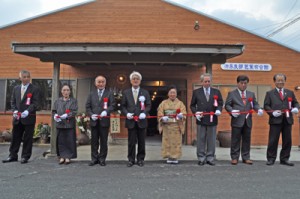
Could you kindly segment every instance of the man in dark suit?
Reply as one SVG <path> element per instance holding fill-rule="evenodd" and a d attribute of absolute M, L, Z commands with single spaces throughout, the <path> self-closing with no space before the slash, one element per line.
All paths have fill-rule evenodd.
<path fill-rule="evenodd" d="M 210 86 L 212 79 L 210 74 L 206 73 L 206 74 L 201 75 L 200 79 L 203 87 L 195 90 L 193 92 L 190 108 L 193 113 L 196 117 L 197 129 L 197 150 L 198 164 L 201 166 L 206 163 L 212 166 L 216 165 L 214 161 L 215 155 L 216 131 L 216 129 L 218 122 L 218 118 L 221 114 L 223 103 L 222 95 L 218 89 L 213 88 Z M 203 113 L 211 113 L 212 111 L 213 115 L 207 114 L 203 115 Z"/>
<path fill-rule="evenodd" d="M 13 123 L 12 138 L 9 150 L 10 153 L 8 158 L 2 161 L 4 163 L 18 161 L 18 152 L 23 138 L 23 147 L 21 157 L 21 164 L 27 163 L 31 156 L 32 152 L 33 135 L 36 121 L 36 112 L 39 108 L 39 93 L 38 88 L 30 83 L 31 78 L 30 75 L 30 71 L 23 70 L 18 74 L 22 84 L 14 87 L 11 98 L 11 106 L 13 113 Z"/>
<path fill-rule="evenodd" d="M 291 134 L 293 122 L 293 114 L 298 114 L 299 105 L 293 91 L 292 91 L 283 87 L 286 81 L 286 76 L 283 74 L 276 74 L 273 78 L 276 87 L 272 90 L 267 92 L 265 97 L 264 104 L 264 108 L 267 112 L 269 116 L 269 127 L 270 125 L 269 134 L 269 138 L 267 152 L 267 162 L 266 164 L 270 166 L 274 164 L 277 156 L 277 150 L 280 133 L 282 131 L 282 149 L 280 153 L 280 164 L 291 166 L 295 165 L 289 161 L 292 142 Z"/>
<path fill-rule="evenodd" d="M 140 88 L 140 84 L 142 79 L 141 73 L 135 71 L 130 74 L 130 81 L 133 87 L 128 89 L 123 92 L 121 105 L 122 107 L 122 112 L 127 118 L 125 122 L 125 127 L 128 128 L 128 159 L 129 161 L 127 165 L 129 168 L 135 164 L 135 157 L 137 158 L 137 164 L 142 167 L 144 165 L 145 151 L 145 134 L 147 125 L 147 121 L 146 116 L 151 108 L 151 101 L 149 93 L 147 90 Z M 136 157 L 136 141 L 138 144 L 138 152 Z"/>
<path fill-rule="evenodd" d="M 107 166 L 105 161 L 107 156 L 108 148 L 107 143 L 108 139 L 108 135 L 110 124 L 110 118 L 105 116 L 109 116 L 112 111 L 114 111 L 115 106 L 115 102 L 114 98 L 113 93 L 105 88 L 106 84 L 106 78 L 103 76 L 98 76 L 95 80 L 95 85 L 97 89 L 90 93 L 87 99 L 86 106 L 86 110 L 87 114 L 91 116 L 90 124 L 91 128 L 91 161 L 88 166 L 93 166 L 98 163 L 102 166 Z M 100 153 L 98 152 L 99 148 L 99 137 L 100 139 Z"/>
<path fill-rule="evenodd" d="M 257 111 L 259 116 L 263 116 L 263 111 L 260 107 L 256 100 L 255 94 L 253 92 L 246 90 L 249 82 L 249 76 L 241 75 L 237 77 L 237 89 L 233 90 L 234 91 L 229 92 L 225 103 L 225 108 L 231 115 L 231 125 L 232 129 L 231 142 L 231 150 L 230 152 L 232 161 L 231 162 L 232 165 L 237 165 L 239 160 L 240 152 L 241 151 L 241 153 L 243 163 L 251 165 L 254 163 L 250 158 L 251 135 L 252 123 L 252 110 Z M 241 145 L 241 149 L 240 151 L 240 144 Z M 242 143 L 240 142 L 242 138 Z"/>

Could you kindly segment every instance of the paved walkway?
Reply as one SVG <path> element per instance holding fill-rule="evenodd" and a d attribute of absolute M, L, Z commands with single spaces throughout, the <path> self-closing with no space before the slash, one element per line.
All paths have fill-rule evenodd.
<path fill-rule="evenodd" d="M 109 144 L 107 160 L 109 161 L 112 160 L 127 160 L 127 140 L 120 141 L 115 141 Z M 147 142 L 146 140 L 146 161 L 153 161 L 162 160 L 161 155 L 161 143 L 158 141 L 153 141 Z M 251 149 L 251 159 L 255 161 L 255 160 L 262 161 L 266 161 L 266 146 L 252 146 Z M 181 160 L 193 160 L 197 161 L 196 154 L 196 147 L 189 145 L 183 145 L 182 150 L 182 156 Z M 90 145 L 85 146 L 80 146 L 76 149 L 78 149 L 78 156 L 77 160 L 82 161 L 90 161 Z M 216 156 L 217 160 L 230 160 L 230 148 L 216 147 Z M 292 148 L 290 161 L 300 161 L 300 149 L 296 146 Z M 279 158 L 280 146 L 278 152 L 278 156 Z M 277 160 L 278 162 L 278 157 Z"/>

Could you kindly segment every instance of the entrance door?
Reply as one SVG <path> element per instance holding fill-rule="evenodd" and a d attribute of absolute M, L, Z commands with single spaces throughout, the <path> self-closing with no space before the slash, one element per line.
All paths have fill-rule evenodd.
<path fill-rule="evenodd" d="M 174 80 L 175 79 L 153 80 L 148 80 L 148 79 L 142 81 L 142 87 L 149 91 L 149 93 L 152 99 L 152 104 L 151 109 L 149 113 L 152 117 L 157 115 L 157 109 L 160 103 L 164 100 L 168 98 L 168 86 L 173 85 L 177 86 L 177 95 L 178 99 L 182 101 L 186 105 L 187 98 L 186 85 L 186 80 L 182 79 L 178 79 Z M 157 118 L 149 118 L 148 121 L 147 135 L 146 138 L 148 142 L 151 141 L 157 141 L 161 142 L 161 135 L 159 135 Z M 183 141 L 185 144 L 186 138 L 184 135 Z"/>

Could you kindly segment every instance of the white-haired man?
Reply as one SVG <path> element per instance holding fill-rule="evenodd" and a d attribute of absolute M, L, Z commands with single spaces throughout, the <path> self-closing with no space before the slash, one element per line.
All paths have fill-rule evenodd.
<path fill-rule="evenodd" d="M 127 118 L 125 122 L 125 126 L 128 130 L 128 162 L 127 166 L 132 167 L 135 163 L 135 159 L 137 159 L 137 164 L 142 167 L 144 165 L 145 151 L 145 134 L 147 125 L 147 121 L 146 117 L 151 108 L 151 101 L 149 93 L 147 90 L 140 88 L 142 77 L 139 72 L 133 71 L 130 75 L 130 80 L 132 87 L 124 91 L 121 104 L 122 108 L 122 112 Z M 138 145 L 138 151 L 136 156 L 136 141 Z"/>

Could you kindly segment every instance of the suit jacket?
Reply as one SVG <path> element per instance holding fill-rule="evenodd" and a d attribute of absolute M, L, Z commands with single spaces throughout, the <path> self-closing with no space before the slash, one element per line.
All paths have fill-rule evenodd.
<path fill-rule="evenodd" d="M 96 90 L 92 91 L 89 95 L 86 102 L 86 111 L 89 116 L 93 115 L 94 114 L 100 115 L 105 109 L 104 108 L 104 98 L 108 98 L 108 102 L 106 111 L 108 117 L 110 114 L 110 113 L 114 111 L 116 105 L 112 91 L 105 89 L 102 95 L 101 102 L 99 99 L 98 92 L 97 88 Z M 101 118 L 100 123 L 101 126 L 104 127 L 109 127 L 110 125 L 110 118 Z M 97 125 L 97 121 L 93 121 L 91 118 L 90 123 L 91 127 L 93 127 Z"/>
<path fill-rule="evenodd" d="M 273 110 L 285 110 L 289 109 L 289 105 L 288 98 L 292 98 L 291 106 L 299 108 L 299 104 L 295 96 L 293 91 L 284 88 L 284 94 L 283 92 L 284 100 L 281 100 L 279 93 L 276 88 L 272 90 L 267 92 L 264 101 L 264 108 L 267 112 L 269 116 L 269 124 L 281 124 L 285 119 L 288 123 L 289 124 L 293 124 L 293 115 L 294 114 L 290 113 L 290 117 L 287 118 L 285 114 L 284 113 L 280 116 L 278 117 L 274 117 L 272 113 Z"/>
<path fill-rule="evenodd" d="M 200 112 L 214 112 L 218 109 L 221 113 L 222 111 L 223 101 L 222 96 L 219 90 L 211 87 L 210 90 L 210 95 L 208 103 L 205 95 L 203 87 L 193 91 L 192 99 L 191 101 L 190 108 L 191 110 L 194 114 L 199 111 Z M 201 121 L 196 120 L 196 123 L 200 125 L 214 126 L 218 124 L 218 118 L 215 114 L 213 117 L 213 122 L 210 122 L 210 115 L 205 115 L 201 120 Z M 217 103 L 218 101 L 218 105 L 216 108 L 214 105 L 214 95 L 218 96 Z"/>
<path fill-rule="evenodd" d="M 78 107 L 77 100 L 73 98 L 68 99 L 70 100 L 64 101 L 62 97 L 61 97 L 54 102 L 54 106 L 52 112 L 54 113 L 58 113 L 56 114 L 61 115 L 65 114 L 67 109 L 71 110 L 70 111 L 70 113 L 68 113 L 68 119 L 65 120 L 65 119 L 60 122 L 56 123 L 56 128 L 75 128 L 76 126 L 76 122 L 75 117 L 77 113 Z"/>
<path fill-rule="evenodd" d="M 122 111 L 123 115 L 127 116 L 127 113 L 134 113 L 134 116 L 138 116 L 141 114 L 139 113 L 144 113 L 147 115 L 151 108 L 151 101 L 149 93 L 147 90 L 140 88 L 139 90 L 137 103 L 135 104 L 133 95 L 132 90 L 132 88 L 124 90 L 121 103 Z M 127 128 L 134 128 L 135 124 L 135 123 L 134 119 L 128 120 L 126 117 L 125 126 Z M 142 119 L 144 120 L 139 120 L 138 123 L 139 128 L 146 128 L 147 126 L 147 119 Z M 139 98 L 140 96 L 144 96 L 145 98 L 145 103 L 144 101 L 145 109 L 146 110 L 141 110 L 141 108 Z"/>
<path fill-rule="evenodd" d="M 23 98 L 21 100 L 21 85 L 18 85 L 14 87 L 11 98 L 11 105 L 12 111 L 24 112 L 26 109 L 29 113 L 29 115 L 25 118 L 21 118 L 18 120 L 14 118 L 13 121 L 13 125 L 17 125 L 20 121 L 23 125 L 34 125 L 36 121 L 36 111 L 40 109 L 39 103 L 40 99 L 40 95 L 39 90 L 35 85 L 29 84 L 25 93 L 24 94 Z M 30 105 L 26 105 L 27 97 L 28 94 L 31 94 Z"/>
<path fill-rule="evenodd" d="M 257 111 L 260 107 L 253 92 L 247 90 L 245 91 L 246 101 L 246 105 L 244 105 L 243 100 L 238 90 L 239 89 L 232 90 L 234 91 L 229 92 L 225 103 L 225 108 L 227 112 L 232 112 L 232 110 L 238 110 L 241 112 L 247 112 L 253 109 Z M 231 126 L 234 127 L 241 127 L 245 124 L 244 123 L 246 119 L 246 123 L 249 128 L 252 128 L 252 114 L 248 114 L 247 120 L 246 118 L 247 114 L 243 113 L 236 118 L 232 116 L 231 121 Z M 252 98 L 253 102 L 253 108 L 252 106 L 250 100 L 249 102 L 249 98 Z"/>

